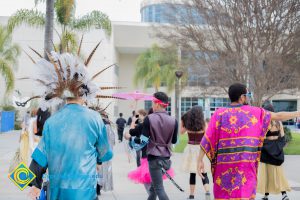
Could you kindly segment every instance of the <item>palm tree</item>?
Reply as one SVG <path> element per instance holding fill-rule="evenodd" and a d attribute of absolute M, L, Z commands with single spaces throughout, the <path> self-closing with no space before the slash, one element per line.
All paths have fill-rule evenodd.
<path fill-rule="evenodd" d="M 54 4 L 55 16 L 56 21 L 60 26 L 62 32 L 54 28 L 54 30 L 58 35 L 60 39 L 58 47 L 60 52 L 74 52 L 78 49 L 78 45 L 76 31 L 86 31 L 93 27 L 100 28 L 104 30 L 109 36 L 111 32 L 111 23 L 107 15 L 99 11 L 95 10 L 85 15 L 80 18 L 76 18 L 75 15 L 76 4 L 74 0 L 55 0 Z M 8 22 L 8 27 L 11 32 L 13 29 L 24 23 L 30 26 L 37 27 L 45 28 L 46 18 L 45 14 L 34 9 L 29 10 L 27 9 L 21 9 L 16 12 L 13 16 L 11 16 Z M 36 0 L 36 4 L 37 3 L 45 0 Z"/>
<path fill-rule="evenodd" d="M 20 53 L 20 49 L 18 45 L 16 44 L 12 44 L 11 33 L 7 31 L 6 27 L 0 26 L 0 73 L 4 78 L 6 86 L 5 88 L 6 92 L 4 93 L 8 94 L 13 90 L 14 86 L 14 74 L 13 70 L 17 63 L 17 57 L 18 57 Z"/>
<path fill-rule="evenodd" d="M 140 55 L 137 60 L 136 69 L 134 77 L 134 84 L 137 85 L 141 83 L 146 87 L 151 86 L 155 88 L 155 92 L 159 90 L 160 86 L 166 86 L 169 91 L 173 90 L 175 83 L 176 79 L 175 75 L 174 75 L 178 65 L 178 57 L 176 48 L 171 47 L 169 48 L 161 48 L 157 45 L 155 43 L 152 47 Z"/>
<path fill-rule="evenodd" d="M 47 58 L 48 58 L 46 53 L 49 52 L 51 52 L 53 49 L 53 44 L 52 46 L 53 38 L 53 32 L 54 24 L 53 26 L 54 18 L 54 0 L 46 0 L 46 10 L 45 27 L 44 45 L 44 57 Z M 37 0 L 36 3 L 37 5 Z"/>

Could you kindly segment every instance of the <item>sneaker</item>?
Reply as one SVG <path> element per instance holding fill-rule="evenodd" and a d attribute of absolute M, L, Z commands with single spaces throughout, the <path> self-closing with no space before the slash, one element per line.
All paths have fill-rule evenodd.
<path fill-rule="evenodd" d="M 188 195 L 190 196 L 186 199 L 194 199 L 194 195 Z"/>
<path fill-rule="evenodd" d="M 288 198 L 287 194 L 283 194 L 282 196 L 282 200 L 289 200 L 289 196 Z"/>

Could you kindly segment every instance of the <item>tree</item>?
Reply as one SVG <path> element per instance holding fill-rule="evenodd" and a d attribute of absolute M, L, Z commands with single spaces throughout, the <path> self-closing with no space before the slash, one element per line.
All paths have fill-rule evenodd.
<path fill-rule="evenodd" d="M 300 2 L 296 0 L 279 1 L 275 0 L 268 1 L 262 0 L 252 1 L 228 0 L 185 0 L 183 4 L 186 9 L 183 13 L 181 17 L 173 17 L 169 14 L 176 26 L 165 25 L 158 30 L 157 36 L 171 43 L 180 45 L 183 50 L 191 52 L 200 51 L 202 55 L 194 57 L 200 67 L 207 71 L 210 82 L 210 86 L 215 86 L 226 88 L 231 84 L 235 82 L 242 82 L 247 84 L 254 94 L 254 105 L 261 105 L 262 101 L 282 92 L 299 87 L 297 80 L 299 76 L 299 55 L 300 50 L 299 41 Z M 170 5 L 172 13 L 178 13 L 178 6 Z M 199 21 L 203 22 L 201 25 Z"/>
<path fill-rule="evenodd" d="M 86 31 L 93 27 L 100 28 L 106 31 L 106 33 L 110 35 L 111 31 L 111 23 L 107 15 L 99 11 L 95 10 L 85 15 L 80 18 L 75 18 L 75 13 L 76 5 L 74 0 L 55 0 L 54 4 L 55 16 L 56 22 L 60 25 L 61 33 L 57 29 L 53 28 L 60 38 L 60 41 L 58 47 L 60 52 L 70 52 L 77 53 L 75 52 L 78 48 L 78 44 L 76 36 L 76 31 Z M 42 28 L 45 27 L 46 19 L 45 14 L 34 9 L 30 10 L 25 9 L 21 9 L 16 12 L 13 16 L 11 16 L 8 22 L 8 27 L 11 32 L 13 29 L 24 23 L 30 26 Z M 47 1 L 47 9 L 52 7 L 50 5 L 48 8 L 48 0 Z M 49 41 L 44 41 L 48 44 L 45 47 L 49 45 Z M 44 0 L 36 0 L 37 3 Z M 53 46 L 53 41 L 51 41 L 51 46 Z"/>
<path fill-rule="evenodd" d="M 18 45 L 16 44 L 12 44 L 11 33 L 7 31 L 6 27 L 0 26 L 0 73 L 4 78 L 6 86 L 5 89 L 5 93 L 7 94 L 11 92 L 13 90 L 14 86 L 14 74 L 13 70 L 15 67 L 17 63 L 17 57 L 18 57 L 20 53 L 20 49 Z"/>
<path fill-rule="evenodd" d="M 155 44 L 151 48 L 145 51 L 144 53 L 140 54 L 137 60 L 136 69 L 134 77 L 134 84 L 137 85 L 141 82 L 145 88 L 152 85 L 155 89 L 157 92 L 162 85 L 167 86 L 168 92 L 174 89 L 175 80 L 176 80 L 175 74 L 178 64 L 178 59 L 177 50 L 171 47 L 167 48 L 161 48 Z"/>
<path fill-rule="evenodd" d="M 54 20 L 54 0 L 46 0 L 46 10 L 45 27 L 44 45 L 44 57 L 47 58 L 46 54 L 47 52 L 51 52 L 53 49 L 53 44 L 52 46 L 53 40 L 53 32 L 54 24 L 53 26 Z"/>

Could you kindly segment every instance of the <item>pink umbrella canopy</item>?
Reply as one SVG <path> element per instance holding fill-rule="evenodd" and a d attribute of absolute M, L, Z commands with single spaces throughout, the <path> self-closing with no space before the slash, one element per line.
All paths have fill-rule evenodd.
<path fill-rule="evenodd" d="M 151 101 L 155 99 L 152 94 L 143 93 L 136 91 L 134 92 L 117 93 L 116 93 L 112 95 L 114 97 L 123 99 L 128 100 L 132 100 L 139 101 L 137 100 L 146 101 L 148 100 Z"/>

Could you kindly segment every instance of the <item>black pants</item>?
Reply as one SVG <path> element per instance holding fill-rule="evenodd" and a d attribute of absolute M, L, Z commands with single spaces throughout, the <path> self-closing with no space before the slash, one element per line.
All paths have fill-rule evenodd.
<path fill-rule="evenodd" d="M 138 168 L 141 164 L 141 152 L 142 154 L 141 150 L 137 150 L 139 151 L 136 151 L 136 160 L 137 166 Z"/>
<path fill-rule="evenodd" d="M 156 159 L 149 161 L 149 170 L 152 181 L 150 189 L 149 194 L 148 200 L 156 200 L 156 199 L 158 195 L 159 200 L 169 200 L 169 199 L 164 189 L 163 182 L 163 176 L 162 167 L 160 163 L 163 163 L 165 169 L 168 170 L 170 167 L 170 160 L 165 160 L 157 158 L 158 159 Z"/>
<path fill-rule="evenodd" d="M 124 128 L 118 128 L 118 139 L 119 141 L 123 141 L 123 136 Z"/>

